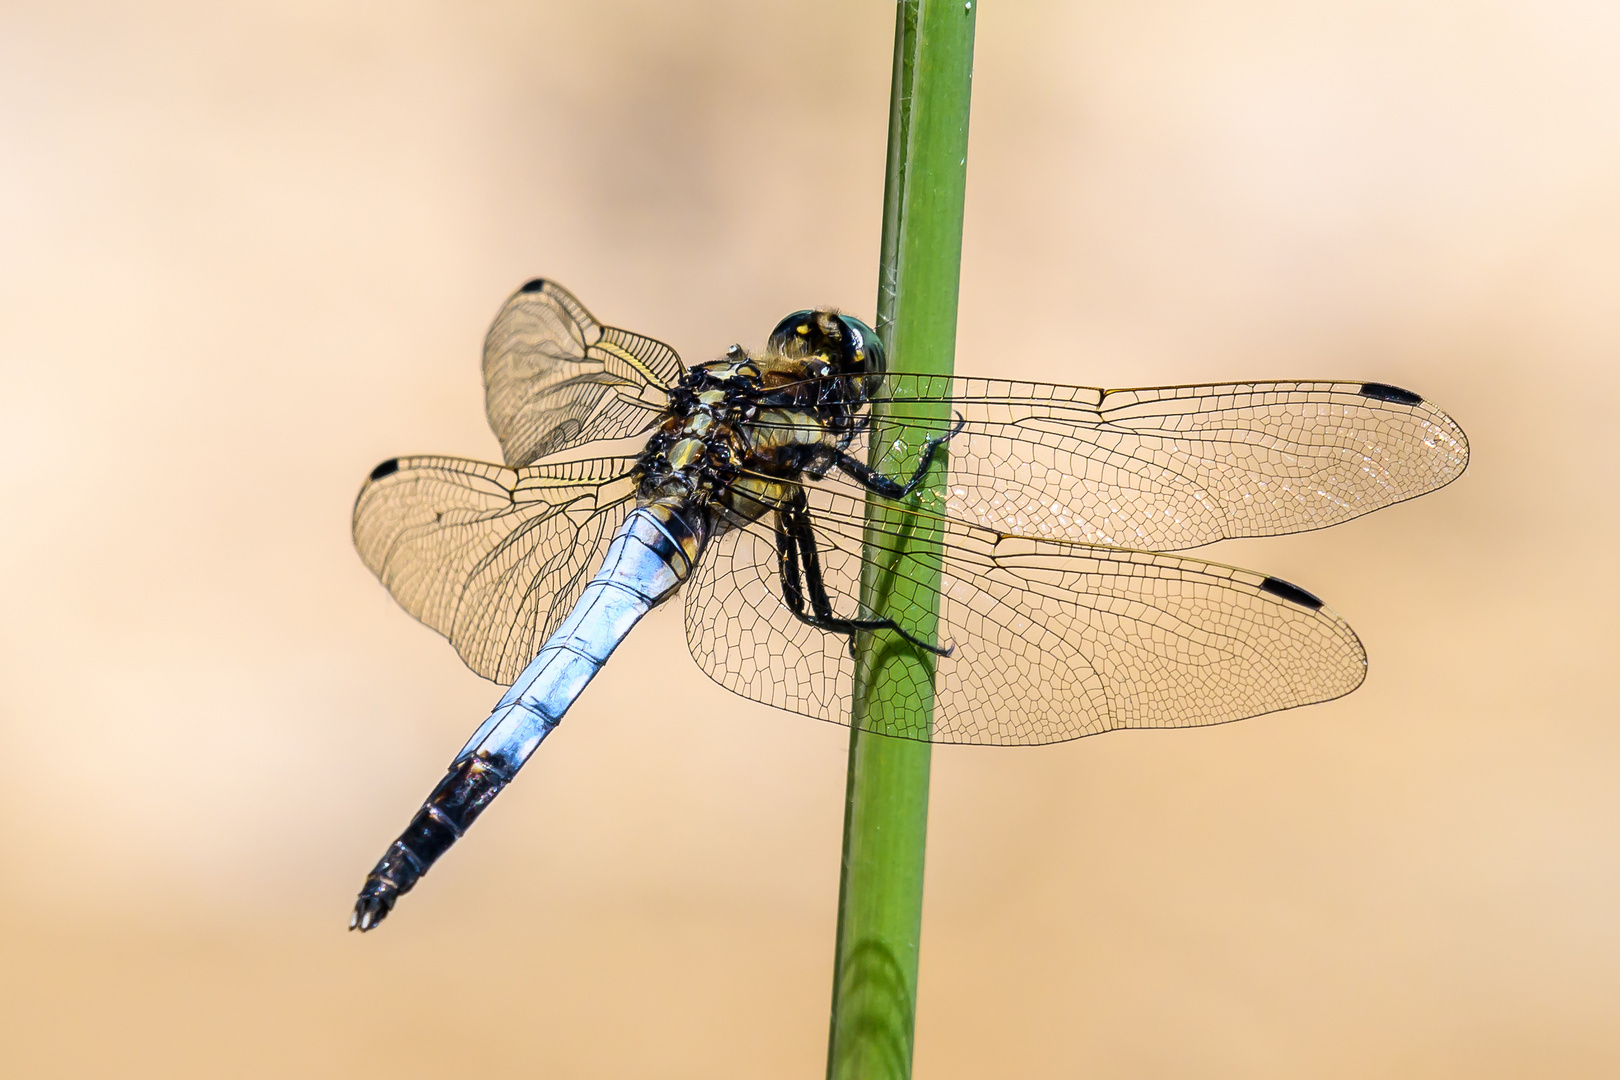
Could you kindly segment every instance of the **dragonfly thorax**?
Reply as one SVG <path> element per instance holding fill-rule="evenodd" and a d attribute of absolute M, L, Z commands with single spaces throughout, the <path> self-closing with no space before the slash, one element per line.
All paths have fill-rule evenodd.
<path fill-rule="evenodd" d="M 640 501 L 644 504 L 655 500 L 677 498 L 708 502 L 737 476 L 748 453 L 744 424 L 756 414 L 762 371 L 740 348 L 726 359 L 692 368 L 669 394 L 669 409 L 648 442 L 638 465 Z"/>
<path fill-rule="evenodd" d="M 667 412 L 640 458 L 638 496 L 641 504 L 678 501 L 705 510 L 710 518 L 737 517 L 753 521 L 782 502 L 799 476 L 831 447 L 846 444 L 864 400 L 864 362 L 873 352 L 857 330 L 838 336 L 843 321 L 833 322 L 834 335 L 823 333 L 825 319 L 842 319 L 829 312 L 793 315 L 783 322 L 812 327 L 812 333 L 797 333 L 779 344 L 780 331 L 765 352 L 757 357 L 735 344 L 720 359 L 693 366 L 670 392 Z"/>

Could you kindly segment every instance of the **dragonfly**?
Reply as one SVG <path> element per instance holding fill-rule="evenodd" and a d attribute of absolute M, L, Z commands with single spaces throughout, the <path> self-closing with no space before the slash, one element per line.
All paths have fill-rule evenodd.
<path fill-rule="evenodd" d="M 734 344 L 715 360 L 688 366 L 664 343 L 598 322 L 569 291 L 536 278 L 505 301 L 482 351 L 487 415 L 505 457 L 501 465 L 437 456 L 391 458 L 372 469 L 354 504 L 353 535 L 360 557 L 407 612 L 446 637 L 472 671 L 509 688 L 363 883 L 349 926 L 372 930 L 506 787 L 639 620 L 682 592 L 690 655 L 721 686 L 767 706 L 849 724 L 861 642 L 909 655 L 933 675 L 932 713 L 873 705 L 861 722 L 886 735 L 943 743 L 1037 746 L 1118 729 L 1209 726 L 1336 698 L 1355 690 L 1366 674 L 1366 651 L 1349 625 L 1309 591 L 1278 578 L 1173 553 L 1225 539 L 1287 534 L 1326 527 L 1445 486 L 1467 467 L 1467 438 L 1453 419 L 1414 392 L 1379 382 L 1286 381 L 1117 389 L 888 372 L 884 342 L 865 322 L 833 309 L 795 311 L 779 322 L 760 351 Z M 895 618 L 869 588 L 876 575 L 929 614 L 928 626 Z"/>

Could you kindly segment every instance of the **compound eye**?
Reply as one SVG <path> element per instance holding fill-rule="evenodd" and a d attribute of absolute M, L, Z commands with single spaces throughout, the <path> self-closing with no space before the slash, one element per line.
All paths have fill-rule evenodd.
<path fill-rule="evenodd" d="M 871 327 L 853 316 L 840 315 L 845 333 L 848 351 L 846 355 L 850 366 L 872 377 L 881 376 L 886 366 L 885 354 L 883 344 Z"/>
<path fill-rule="evenodd" d="M 810 333 L 811 321 L 815 313 L 808 308 L 795 312 L 782 319 L 773 330 L 768 339 L 768 349 L 783 352 L 788 350 L 790 343 L 802 341 Z"/>

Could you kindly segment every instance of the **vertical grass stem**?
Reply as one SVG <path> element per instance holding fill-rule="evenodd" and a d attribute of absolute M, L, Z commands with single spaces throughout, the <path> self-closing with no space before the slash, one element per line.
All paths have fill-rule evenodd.
<path fill-rule="evenodd" d="M 934 690 L 934 657 L 890 633 L 861 634 L 857 648 L 828 1066 L 828 1080 L 903 1080 L 911 1075 L 923 885 Z M 954 360 L 975 15 L 974 4 L 963 0 L 901 0 L 897 14 L 877 320 L 888 349 L 891 372 L 949 376 Z M 862 581 L 862 607 L 896 621 L 921 640 L 937 640 L 940 551 L 937 531 L 874 497 L 868 500 L 868 570 Z M 891 475 L 907 475 L 916 463 L 921 431 L 944 432 L 951 418 L 944 405 L 875 408 L 871 439 L 872 461 Z M 935 457 L 929 488 L 943 478 L 944 454 Z"/>

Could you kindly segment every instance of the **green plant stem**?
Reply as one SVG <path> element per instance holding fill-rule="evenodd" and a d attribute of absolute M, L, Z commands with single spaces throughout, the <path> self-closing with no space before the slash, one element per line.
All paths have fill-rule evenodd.
<path fill-rule="evenodd" d="M 903 1080 L 911 1075 L 925 853 L 935 657 L 881 631 L 858 638 L 828 1065 L 828 1080 Z M 888 347 L 890 372 L 950 375 L 954 361 L 975 11 L 965 0 L 901 0 L 897 17 L 877 326 Z M 868 570 L 862 581 L 862 606 L 899 623 L 920 640 L 937 641 L 940 539 L 925 517 L 903 515 L 874 497 L 868 502 Z M 875 411 L 871 436 L 872 460 L 892 475 L 908 475 L 916 461 L 919 427 L 942 433 L 950 421 L 947 407 L 931 405 Z M 943 477 L 945 453 L 936 454 L 927 490 Z M 900 434 L 908 445 L 894 453 Z"/>

